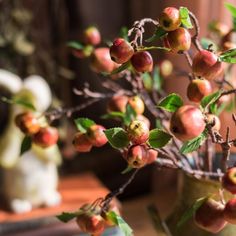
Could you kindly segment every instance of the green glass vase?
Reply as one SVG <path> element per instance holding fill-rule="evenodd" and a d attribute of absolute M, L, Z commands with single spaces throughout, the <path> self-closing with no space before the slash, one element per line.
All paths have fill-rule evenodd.
<path fill-rule="evenodd" d="M 202 179 L 197 179 L 191 176 L 184 174 L 180 174 L 180 182 L 181 180 L 179 195 L 178 193 L 176 206 L 173 211 L 171 215 L 167 218 L 166 222 L 173 236 L 209 236 L 213 235 L 222 236 L 236 236 L 236 225 L 228 224 L 226 226 L 223 230 L 216 234 L 213 234 L 203 230 L 196 226 L 192 218 L 179 228 L 176 226 L 184 212 L 198 199 L 202 197 L 208 196 L 210 194 L 218 193 L 217 192 L 220 186 L 220 182 L 210 180 Z M 225 191 L 224 197 L 225 195 L 225 200 L 229 199 L 234 196 L 229 193 Z M 213 198 L 219 200 L 217 194 Z"/>

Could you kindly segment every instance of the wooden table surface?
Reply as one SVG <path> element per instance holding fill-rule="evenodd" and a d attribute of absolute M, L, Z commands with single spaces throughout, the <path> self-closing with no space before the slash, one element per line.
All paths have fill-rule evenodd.
<path fill-rule="evenodd" d="M 62 203 L 58 206 L 47 208 L 41 208 L 35 209 L 28 213 L 19 214 L 15 214 L 6 210 L 6 206 L 3 201 L 1 201 L 0 212 L 0 235 L 4 235 L 1 233 L 7 231 L 2 229 L 8 227 L 15 228 L 19 232 L 23 228 L 30 228 L 34 225 L 41 225 L 41 228 L 32 231 L 15 234 L 6 234 L 9 235 L 20 235 L 24 236 L 29 235 L 45 235 L 43 236 L 50 235 L 72 235 L 78 232 L 78 228 L 74 222 L 67 224 L 61 223 L 54 217 L 64 211 L 68 212 L 77 210 L 82 204 L 92 202 L 100 197 L 104 197 L 109 191 L 102 184 L 92 173 L 87 173 L 82 175 L 62 178 L 59 185 L 59 191 L 62 196 Z M 54 224 L 48 225 L 46 229 L 42 226 L 47 225 L 47 220 Z"/>
<path fill-rule="evenodd" d="M 59 188 L 63 198 L 61 206 L 44 209 L 44 208 L 34 210 L 30 213 L 16 215 L 2 210 L 0 212 L 0 216 L 1 222 L 11 222 L 13 223 L 28 220 L 34 218 L 49 216 L 54 216 L 64 211 L 73 211 L 78 208 L 81 204 L 94 201 L 96 198 L 104 196 L 108 191 L 97 178 L 90 174 L 86 174 L 79 176 L 69 177 L 61 180 L 60 186 Z M 145 235 L 150 236 L 154 236 L 158 235 L 155 231 L 146 209 L 150 203 L 155 203 L 161 213 L 162 218 L 163 217 L 167 216 L 170 212 L 173 206 L 176 195 L 174 191 L 170 188 L 160 194 L 152 194 L 127 201 L 122 203 L 122 214 L 124 218 L 130 225 L 134 231 L 134 236 L 141 236 Z M 54 223 L 34 229 L 23 231 L 17 231 L 19 233 L 1 234 L 1 223 L 0 226 L 0 235 L 13 236 L 77 236 L 80 234 L 77 226 L 74 221 L 64 224 L 54 219 Z"/>

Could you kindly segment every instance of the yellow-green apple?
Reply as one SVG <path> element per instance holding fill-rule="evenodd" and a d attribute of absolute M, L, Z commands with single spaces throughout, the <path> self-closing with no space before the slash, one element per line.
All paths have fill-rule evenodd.
<path fill-rule="evenodd" d="M 159 19 L 160 25 L 164 30 L 168 31 L 172 31 L 177 29 L 181 25 L 181 21 L 179 11 L 177 8 L 172 7 L 168 7 L 163 10 Z"/>

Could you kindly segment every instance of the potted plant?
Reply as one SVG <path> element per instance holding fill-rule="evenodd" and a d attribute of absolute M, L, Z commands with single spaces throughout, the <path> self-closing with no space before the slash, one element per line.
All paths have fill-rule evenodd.
<path fill-rule="evenodd" d="M 216 24 L 211 26 L 220 44 L 218 49 L 214 48 L 211 42 L 205 40 L 200 43 L 199 36 L 200 29 L 197 18 L 185 7 L 176 8 L 167 6 L 157 20 L 146 18 L 136 21 L 130 30 L 122 30 L 123 34 L 108 46 L 100 46 L 101 37 L 97 27 L 90 27 L 83 32 L 83 42 L 72 41 L 67 44 L 77 58 L 89 58 L 91 70 L 100 75 L 102 85 L 111 91 L 106 94 L 94 90 L 86 83 L 83 89 L 74 89 L 75 94 L 88 98 L 87 102 L 72 108 L 59 109 L 47 112 L 46 117 L 51 121 L 65 115 L 70 117 L 73 112 L 78 111 L 94 103 L 108 99 L 107 113 L 102 118 L 107 119 L 113 119 L 120 122 L 118 126 L 107 129 L 103 126 L 88 118 L 80 117 L 74 120 L 78 130 L 75 134 L 73 144 L 77 152 L 88 152 L 94 147 L 101 147 L 108 142 L 127 162 L 127 168 L 121 174 L 131 173 L 124 184 L 118 189 L 101 198 L 80 207 L 78 211 L 67 213 L 63 213 L 57 217 L 65 223 L 74 218 L 82 231 L 94 235 L 101 235 L 107 226 L 118 225 L 123 231 L 125 235 L 132 235 L 132 230 L 125 222 L 111 203 L 113 198 L 121 194 L 142 168 L 149 164 L 154 164 L 161 168 L 171 168 L 180 170 L 183 174 L 184 182 L 182 194 L 179 201 L 179 206 L 167 221 L 170 230 L 166 230 L 166 235 L 188 235 L 192 233 L 196 235 L 209 235 L 217 233 L 221 235 L 233 235 L 236 229 L 230 224 L 235 224 L 236 200 L 233 196 L 236 192 L 235 167 L 229 164 L 230 152 L 232 147 L 236 145 L 236 140 L 230 132 L 230 128 L 222 125 L 222 129 L 226 129 L 226 137 L 220 134 L 219 113 L 226 108 L 225 99 L 235 95 L 235 89 L 231 81 L 230 71 L 233 63 L 236 63 L 236 49 L 232 47 L 233 43 L 231 37 L 222 36 L 222 27 Z M 185 74 L 189 82 L 186 93 L 189 100 L 186 104 L 180 95 L 174 93 L 166 94 L 161 85 L 161 77 L 165 77 L 169 72 L 170 64 L 154 66 L 151 50 L 160 50 L 172 54 L 182 54 L 190 68 L 191 72 Z M 213 168 L 215 157 L 214 148 L 216 144 L 222 150 L 220 167 Z M 146 24 L 154 24 L 155 31 L 151 37 L 144 39 L 144 35 Z M 156 127 L 150 126 L 150 122 L 143 114 L 146 108 L 156 120 Z M 194 219 L 195 226 L 183 224 L 190 218 Z M 226 4 L 234 17 L 236 10 L 234 6 Z M 161 46 L 155 46 L 153 42 L 160 42 Z M 122 86 L 121 80 L 126 82 L 127 86 Z M 234 99 L 230 98 L 229 104 L 233 104 Z M 236 118 L 233 114 L 232 119 L 236 124 Z M 34 140 L 35 134 L 29 136 Z"/>

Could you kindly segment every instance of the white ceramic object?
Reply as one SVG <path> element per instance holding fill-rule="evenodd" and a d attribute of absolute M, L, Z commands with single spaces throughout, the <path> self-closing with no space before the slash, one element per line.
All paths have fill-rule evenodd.
<path fill-rule="evenodd" d="M 29 211 L 33 208 L 43 206 L 53 206 L 59 204 L 61 199 L 60 195 L 57 190 L 58 180 L 57 165 L 60 163 L 61 159 L 60 153 L 57 145 L 44 149 L 33 145 L 31 149 L 19 157 L 21 144 L 24 136 L 14 123 L 14 116 L 23 110 L 17 106 L 12 106 L 9 123 L 0 139 L 0 163 L 2 167 L 3 175 L 3 187 L 2 189 L 9 203 L 10 208 L 17 213 L 21 213 Z M 16 93 L 26 95 L 32 98 L 37 111 L 43 112 L 50 106 L 52 99 L 50 88 L 44 79 L 39 76 L 31 76 L 24 80 L 24 83 L 21 84 L 21 89 L 16 89 L 19 84 L 17 86 L 13 86 L 16 76 L 12 73 L 12 77 L 7 73 L 8 83 L 2 83 L 1 78 L 1 69 L 0 71 L 0 85 L 4 84 L 4 87 L 9 88 L 6 84 L 10 84 L 9 89 L 14 95 Z"/>

